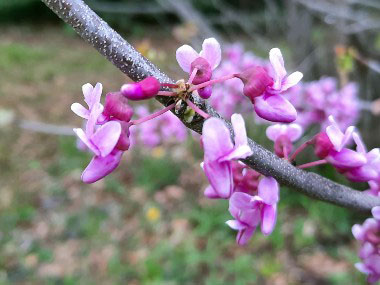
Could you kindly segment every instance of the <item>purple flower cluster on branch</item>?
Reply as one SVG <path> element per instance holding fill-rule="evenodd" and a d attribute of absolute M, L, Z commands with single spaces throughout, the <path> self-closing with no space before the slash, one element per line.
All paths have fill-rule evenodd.
<path fill-rule="evenodd" d="M 161 83 L 160 87 L 167 87 L 174 88 L 174 91 L 159 91 L 157 95 L 173 97 L 169 99 L 157 98 L 161 102 L 168 106 L 162 110 L 135 121 L 135 124 L 139 124 L 161 115 L 182 101 L 186 102 L 189 108 L 206 119 L 210 116 L 190 100 L 192 96 L 183 96 L 199 89 L 207 87 L 219 82 L 228 82 L 227 79 L 240 80 L 235 76 L 242 71 L 236 71 L 231 75 L 204 82 L 195 87 L 188 86 L 184 81 L 173 84 L 169 79 L 152 64 L 144 59 L 125 41 L 81 1 L 73 0 L 43 0 L 51 9 L 72 26 L 79 34 L 96 48 L 119 68 L 134 80 L 138 81 L 150 75 L 154 75 L 162 82 L 170 81 L 169 83 Z M 294 187 L 303 193 L 319 199 L 358 209 L 367 210 L 369 206 L 378 205 L 378 198 L 369 199 L 357 191 L 333 183 L 316 175 L 308 175 L 304 172 L 297 170 L 289 164 L 283 162 L 261 148 L 251 140 L 248 139 L 248 144 L 253 152 L 261 157 L 256 159 L 251 156 L 244 159 L 247 165 L 268 174 L 272 174 L 280 181 Z M 98 117 L 100 107 L 92 109 L 97 110 L 92 117 L 90 107 L 85 118 L 87 121 L 84 140 L 94 153 L 96 158 L 106 154 L 113 143 L 109 145 L 101 139 L 104 132 L 112 127 L 117 128 L 114 122 L 122 124 L 123 120 L 103 112 Z M 260 183 L 264 178 L 258 180 L 259 174 L 246 171 L 246 167 L 232 160 L 231 165 L 234 175 L 233 180 L 239 188 L 254 191 L 258 190 Z M 249 202 L 236 203 L 236 207 L 241 209 L 237 212 L 231 207 L 235 220 L 242 223 L 236 225 L 240 238 L 246 235 L 242 226 L 251 229 L 259 224 L 253 223 L 245 225 L 243 217 L 245 212 L 258 208 L 252 204 L 257 200 L 250 198 Z M 371 168 L 377 165 L 376 152 L 368 152 L 362 147 L 356 135 L 351 134 L 357 145 L 356 152 L 364 155 L 367 161 L 354 167 L 358 171 L 362 171 L 366 165 Z M 365 266 L 363 271 L 372 276 L 378 272 L 378 259 L 365 258 Z M 326 133 L 320 137 L 325 144 L 322 148 L 329 156 L 331 150 L 337 151 L 332 141 Z M 310 145 L 316 146 L 316 139 L 307 142 L 293 152 L 290 158 L 291 162 L 303 149 Z M 256 73 L 266 80 L 257 85 L 261 91 L 261 85 L 270 86 L 270 80 L 266 75 L 274 79 L 270 72 L 264 74 L 260 71 Z M 377 178 L 369 181 L 370 189 L 367 193 L 373 194 L 378 192 Z M 202 59 L 194 68 L 189 80 L 190 85 L 196 74 L 195 68 L 201 69 L 206 65 Z M 140 98 L 145 99 L 154 95 L 148 92 L 136 88 L 136 94 L 142 94 Z M 214 116 L 219 116 L 212 108 L 206 107 L 205 109 Z M 96 133 L 107 123 L 113 123 L 105 127 L 105 131 L 101 131 L 98 139 Z M 253 182 L 249 183 L 242 178 L 249 173 Z M 187 124 L 199 132 L 199 124 Z M 262 211 L 255 211 L 260 214 L 263 231 L 264 221 Z M 343 157 L 347 155 L 345 145 L 340 151 Z M 267 201 L 262 198 L 264 204 L 273 206 L 273 201 Z M 183 122 L 189 122 L 182 112 L 180 116 Z M 334 190 L 340 190 L 339 196 L 334 194 Z M 318 163 L 326 163 L 327 159 L 323 159 Z M 311 162 L 307 167 L 319 164 Z M 230 199 L 236 194 L 246 192 L 234 192 Z M 103 116 L 109 117 L 103 122 Z M 124 57 L 131 52 L 131 57 Z M 210 98 L 217 98 L 211 93 Z M 287 179 L 284 174 L 291 174 Z M 344 169 L 343 174 L 347 170 L 351 171 L 352 169 Z M 333 144 L 333 149 L 327 146 Z M 321 191 L 326 189 L 326 195 Z M 305 164 L 299 168 L 306 168 Z M 339 116 L 334 115 L 338 121 Z M 304 180 L 309 177 L 311 181 Z M 268 164 L 270 159 L 273 164 Z M 310 186 L 310 192 L 306 187 Z M 256 88 L 254 83 L 248 89 L 252 86 Z M 171 104 L 174 98 L 175 103 Z M 353 158 L 348 154 L 349 159 Z M 301 177 L 298 180 L 297 174 Z"/>
<path fill-rule="evenodd" d="M 363 262 L 355 264 L 356 268 L 360 271 L 368 276 L 367 281 L 370 283 L 374 283 L 380 280 L 380 207 L 373 207 L 372 212 L 373 218 L 369 218 L 361 225 L 357 224 L 352 227 L 352 232 L 354 236 L 360 243 L 361 247 L 359 252 L 359 256 L 362 261 Z"/>

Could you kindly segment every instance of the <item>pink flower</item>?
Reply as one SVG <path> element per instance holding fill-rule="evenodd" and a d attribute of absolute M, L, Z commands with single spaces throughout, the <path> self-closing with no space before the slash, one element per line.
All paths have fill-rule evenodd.
<path fill-rule="evenodd" d="M 227 221 L 227 223 L 231 228 L 239 231 L 237 237 L 237 243 L 241 245 L 246 244 L 254 232 L 257 226 L 261 223 L 261 230 L 264 235 L 269 235 L 273 230 L 276 223 L 277 213 L 277 204 L 279 200 L 279 187 L 277 181 L 271 177 L 265 177 L 260 180 L 258 187 L 258 195 L 254 196 L 241 192 L 237 192 L 233 193 L 230 199 L 229 208 L 230 213 L 236 219 Z"/>
<path fill-rule="evenodd" d="M 302 79 L 303 75 L 302 73 L 297 71 L 287 76 L 287 73 L 284 66 L 284 62 L 283 57 L 281 51 L 277 48 L 272 48 L 269 53 L 269 57 L 273 70 L 273 76 L 274 82 L 272 86 L 270 86 L 268 91 L 273 94 L 281 93 L 285 91 L 294 86 Z"/>
<path fill-rule="evenodd" d="M 110 121 L 96 129 L 96 124 L 100 115 L 101 116 L 102 108 L 99 102 L 93 106 L 86 125 L 86 132 L 79 128 L 73 130 L 79 138 L 95 155 L 82 174 L 82 181 L 86 183 L 93 183 L 104 177 L 113 171 L 119 164 L 123 152 L 116 147 L 121 139 L 122 141 L 122 147 L 125 149 L 129 148 L 124 141 L 124 136 L 128 136 L 128 133 L 122 133 L 122 128 L 120 123 L 116 121 Z"/>
<path fill-rule="evenodd" d="M 380 149 L 376 148 L 371 150 L 372 151 L 367 152 L 366 148 L 363 142 L 358 134 L 354 132 L 352 136 L 353 136 L 354 140 L 357 145 L 357 152 L 361 154 L 365 157 L 367 161 L 364 165 L 348 170 L 345 174 L 346 177 L 352 181 L 359 182 L 367 182 L 371 180 L 376 180 L 379 178 L 380 164 Z"/>
<path fill-rule="evenodd" d="M 353 132 L 355 128 L 354 126 L 350 126 L 346 129 L 345 133 L 342 132 L 339 126 L 335 121 L 333 116 L 329 116 L 330 125 L 326 128 L 326 133 L 330 140 L 330 141 L 334 147 L 335 151 L 339 152 L 345 147 L 352 137 Z"/>
<path fill-rule="evenodd" d="M 355 264 L 355 267 L 360 271 L 368 276 L 367 281 L 371 283 L 377 282 L 380 278 L 380 206 L 372 208 L 372 214 L 374 218 L 370 218 L 366 219 L 362 226 L 357 224 L 352 227 L 352 232 L 355 238 L 360 242 L 361 246 L 359 253 L 359 256 L 363 262 Z"/>
<path fill-rule="evenodd" d="M 86 132 L 79 128 L 73 129 L 76 134 L 89 149 L 97 156 L 104 157 L 111 153 L 118 141 L 121 133 L 121 126 L 119 122 L 115 121 L 111 121 L 106 123 L 100 127 L 96 131 L 95 128 L 96 122 L 101 113 L 101 108 L 99 104 L 94 106 L 88 121 L 86 125 Z"/>
<path fill-rule="evenodd" d="M 207 119 L 203 126 L 202 137 L 204 152 L 204 171 L 210 183 L 210 187 L 206 188 L 205 195 L 210 198 L 219 198 L 226 199 L 230 197 L 234 189 L 232 171 L 231 161 L 247 157 L 253 153 L 248 145 L 244 121 L 241 115 L 234 114 L 231 119 L 235 135 L 234 139 L 235 145 L 231 140 L 230 132 L 222 120 L 215 118 Z"/>
<path fill-rule="evenodd" d="M 220 45 L 215 38 L 209 38 L 205 39 L 202 45 L 202 49 L 200 53 L 197 53 L 192 47 L 188 45 L 184 45 L 178 48 L 176 52 L 176 58 L 178 63 L 184 72 L 191 73 L 191 65 L 196 59 L 200 57 L 206 60 L 210 66 L 213 71 L 219 64 L 221 60 L 221 50 Z"/>
<path fill-rule="evenodd" d="M 79 103 L 73 103 L 71 106 L 71 110 L 77 115 L 85 119 L 89 119 L 90 114 L 94 107 L 98 105 L 99 105 L 102 113 L 104 107 L 100 104 L 100 100 L 102 92 L 102 85 L 101 83 L 97 83 L 94 88 L 90 83 L 89 83 L 82 85 L 82 91 L 84 96 L 84 100 L 86 103 L 88 107 L 88 109 Z M 101 116 L 100 119 L 102 119 Z"/>
<path fill-rule="evenodd" d="M 323 145 L 316 145 L 316 148 L 319 148 L 319 152 L 323 153 L 322 147 L 329 148 L 325 150 L 329 154 L 324 158 L 330 163 L 341 171 L 344 172 L 354 168 L 361 167 L 367 163 L 367 158 L 363 153 L 352 150 L 345 147 L 352 137 L 353 132 L 354 128 L 353 126 L 348 127 L 344 133 L 342 132 L 332 116 L 329 117 L 330 125 L 326 129 L 326 134 L 331 144 L 324 142 L 326 141 L 316 140 L 316 144 L 323 142 Z"/>
<path fill-rule="evenodd" d="M 269 121 L 288 123 L 295 121 L 297 117 L 297 112 L 293 105 L 285 98 L 279 95 L 294 86 L 302 79 L 303 75 L 298 71 L 293 73 L 288 76 L 284 66 L 284 62 L 281 52 L 278 48 L 272 48 L 269 53 L 269 57 L 273 70 L 271 78 L 264 68 L 259 69 L 258 67 L 251 68 L 252 71 L 248 73 L 244 72 L 237 76 L 242 79 L 244 84 L 244 94 L 250 98 L 254 104 L 255 110 L 258 116 Z"/>
<path fill-rule="evenodd" d="M 291 153 L 293 147 L 292 143 L 300 138 L 302 134 L 302 127 L 297 124 L 288 124 L 290 125 L 282 124 L 275 124 L 267 128 L 266 133 L 267 137 L 274 142 L 274 147 L 276 155 L 280 157 L 284 157 Z"/>

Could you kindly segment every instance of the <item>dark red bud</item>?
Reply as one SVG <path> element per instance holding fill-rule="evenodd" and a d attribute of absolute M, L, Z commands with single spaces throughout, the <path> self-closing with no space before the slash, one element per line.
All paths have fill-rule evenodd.
<path fill-rule="evenodd" d="M 130 138 L 129 140 L 130 132 L 129 130 L 130 124 L 125 122 L 120 122 L 122 129 L 120 137 L 116 145 L 117 150 L 126 151 L 129 149 L 130 145 Z"/>
<path fill-rule="evenodd" d="M 243 92 L 245 96 L 246 96 L 252 100 L 256 97 L 263 95 L 267 87 L 273 85 L 273 79 L 269 76 L 267 71 L 263 67 L 259 66 L 255 66 L 248 69 L 244 71 L 236 76 L 242 80 L 244 84 Z"/>
<path fill-rule="evenodd" d="M 210 80 L 212 76 L 212 69 L 210 65 L 207 60 L 201 57 L 196 58 L 191 64 L 190 73 L 191 74 L 196 67 L 198 69 L 192 83 L 196 84 L 200 84 L 202 83 Z"/>
<path fill-rule="evenodd" d="M 123 96 L 119 93 L 108 93 L 106 96 L 105 103 L 105 107 L 103 113 L 105 116 L 114 118 L 122 121 L 129 122 L 133 114 L 133 109 L 128 104 L 128 100 Z"/>
<path fill-rule="evenodd" d="M 316 155 L 317 156 L 322 159 L 323 159 L 328 156 L 329 153 L 334 147 L 326 133 L 327 132 L 320 132 L 315 138 L 314 150 Z"/>

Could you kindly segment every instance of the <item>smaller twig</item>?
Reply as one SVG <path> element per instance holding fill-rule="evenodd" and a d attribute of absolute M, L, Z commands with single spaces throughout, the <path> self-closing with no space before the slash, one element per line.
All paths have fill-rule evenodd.
<path fill-rule="evenodd" d="M 73 131 L 74 127 L 61 125 L 57 125 L 46 123 L 36 121 L 24 120 L 19 120 L 17 125 L 21 128 L 26 130 L 35 132 L 48 134 L 55 135 L 73 136 L 75 135 Z"/>

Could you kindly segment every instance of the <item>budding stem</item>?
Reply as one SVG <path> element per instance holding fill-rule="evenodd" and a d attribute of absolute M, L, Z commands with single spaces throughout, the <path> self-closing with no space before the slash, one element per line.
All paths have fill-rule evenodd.
<path fill-rule="evenodd" d="M 211 116 L 210 115 L 206 113 L 198 107 L 192 102 L 188 99 L 186 99 L 186 102 L 191 108 L 205 119 L 207 119 Z"/>
<path fill-rule="evenodd" d="M 309 145 L 313 143 L 314 138 L 312 139 L 307 141 L 298 147 L 295 151 L 290 158 L 290 162 L 294 161 L 297 155 L 301 152 Z"/>
<path fill-rule="evenodd" d="M 194 68 L 194 69 L 191 74 L 189 78 L 187 83 L 190 84 L 192 83 L 198 70 L 198 68 Z"/>
<path fill-rule="evenodd" d="M 323 159 L 321 160 L 320 160 L 308 163 L 303 164 L 298 166 L 298 168 L 302 169 L 309 168 L 314 166 L 321 165 L 327 163 L 327 161 Z"/>
<path fill-rule="evenodd" d="M 229 75 L 228 75 L 215 79 L 196 85 L 189 89 L 189 93 L 190 92 L 197 90 L 201 88 L 207 87 L 207 86 L 222 82 L 233 78 L 237 75 L 235 74 L 231 74 Z"/>
<path fill-rule="evenodd" d="M 176 103 L 173 103 L 168 106 L 160 110 L 145 117 L 141 118 L 137 120 L 133 120 L 130 122 L 132 126 L 133 125 L 137 125 L 145 122 L 155 118 L 163 114 L 173 108 L 175 108 L 174 107 Z"/>

